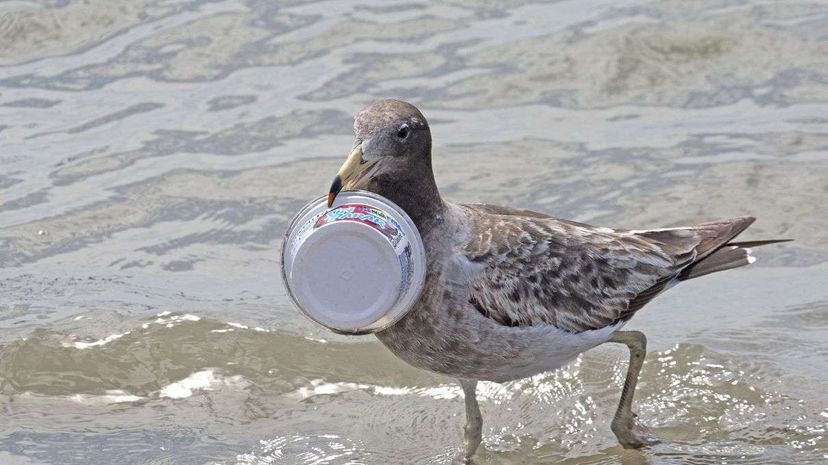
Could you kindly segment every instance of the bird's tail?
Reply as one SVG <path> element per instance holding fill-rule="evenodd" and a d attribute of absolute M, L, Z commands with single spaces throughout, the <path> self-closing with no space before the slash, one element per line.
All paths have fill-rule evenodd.
<path fill-rule="evenodd" d="M 683 270 L 679 277 L 680 280 L 692 279 L 712 273 L 743 266 L 753 263 L 756 259 L 751 254 L 751 247 L 791 241 L 790 239 L 780 239 L 776 240 L 767 240 L 736 242 L 728 242 L 720 246 L 703 258 Z"/>

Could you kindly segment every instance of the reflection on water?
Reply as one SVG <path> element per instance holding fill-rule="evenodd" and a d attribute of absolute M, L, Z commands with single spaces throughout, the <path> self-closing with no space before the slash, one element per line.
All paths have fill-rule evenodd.
<path fill-rule="evenodd" d="M 252 0 L 11 1 L 0 4 L 0 416 L 0 463 L 113 463 L 241 464 L 449 463 L 461 445 L 462 397 L 452 380 L 404 366 L 373 339 L 337 337 L 308 323 L 292 307 L 279 279 L 278 248 L 287 221 L 307 199 L 321 195 L 351 144 L 351 115 L 371 100 L 390 96 L 412 100 L 424 110 L 434 130 L 436 175 L 444 195 L 453 200 L 504 203 L 594 223 L 637 228 L 665 226 L 743 214 L 759 216 L 750 237 L 794 237 L 796 243 L 762 249 L 756 266 L 685 284 L 652 303 L 631 325 L 648 333 L 651 347 L 637 398 L 637 411 L 667 442 L 645 452 L 622 451 L 608 429 L 625 368 L 623 351 L 600 347 L 564 370 L 500 385 L 485 382 L 480 388 L 485 448 L 475 463 L 668 464 L 824 463 L 827 459 L 828 306 L 828 42 L 826 5 L 808 2 L 626 1 L 492 2 L 276 2 Z"/>

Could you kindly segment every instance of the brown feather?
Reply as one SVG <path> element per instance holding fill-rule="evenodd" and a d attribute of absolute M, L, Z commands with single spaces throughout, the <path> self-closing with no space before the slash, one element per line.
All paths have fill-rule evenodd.
<path fill-rule="evenodd" d="M 482 268 L 469 282 L 468 301 L 477 311 L 505 326 L 528 326 L 550 324 L 570 332 L 580 332 L 605 327 L 630 318 L 656 296 L 678 281 L 747 264 L 747 251 L 742 248 L 722 248 L 752 223 L 755 218 L 743 217 L 705 223 L 690 227 L 637 231 L 613 230 L 554 218 L 538 213 L 505 207 L 475 204 L 463 206 L 477 235 L 463 249 L 466 260 Z M 762 244 L 776 241 L 758 241 Z"/>
<path fill-rule="evenodd" d="M 773 240 L 763 240 L 747 241 L 729 242 L 724 245 L 729 246 L 734 246 L 746 248 L 753 247 L 757 247 L 772 244 L 779 243 L 792 242 L 794 239 L 777 239 Z"/>
<path fill-rule="evenodd" d="M 527 215 L 525 211 L 485 205 L 464 205 L 476 235 L 463 249 L 465 259 L 482 268 L 470 281 L 469 301 L 480 313 L 506 326 L 529 326 L 547 323 L 570 332 L 580 332 L 604 327 L 628 318 L 696 258 L 692 246 L 679 247 L 683 251 L 674 255 L 666 251 L 655 242 L 635 234 L 560 220 L 539 214 Z"/>

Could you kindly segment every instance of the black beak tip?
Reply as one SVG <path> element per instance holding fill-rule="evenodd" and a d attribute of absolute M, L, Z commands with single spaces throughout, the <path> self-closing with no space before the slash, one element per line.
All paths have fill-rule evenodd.
<path fill-rule="evenodd" d="M 332 184 L 328 195 L 327 204 L 328 208 L 331 207 L 336 197 L 342 188 L 342 181 L 341 176 L 337 175 L 334 180 Z"/>

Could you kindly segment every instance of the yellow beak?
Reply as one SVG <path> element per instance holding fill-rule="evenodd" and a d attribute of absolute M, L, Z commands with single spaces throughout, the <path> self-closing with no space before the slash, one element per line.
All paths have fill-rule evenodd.
<path fill-rule="evenodd" d="M 362 150 L 361 144 L 356 146 L 347 158 L 335 177 L 328 194 L 328 208 L 331 207 L 336 197 L 346 183 L 350 180 L 360 171 L 364 168 L 365 161 L 362 158 Z"/>

